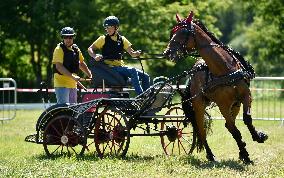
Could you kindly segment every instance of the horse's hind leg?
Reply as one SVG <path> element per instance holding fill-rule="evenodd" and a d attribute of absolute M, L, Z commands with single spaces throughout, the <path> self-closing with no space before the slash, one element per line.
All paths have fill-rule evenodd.
<path fill-rule="evenodd" d="M 210 161 L 216 161 L 216 159 L 209 146 L 207 142 L 207 141 L 206 139 L 204 145 L 206 152 L 206 158 Z"/>
<path fill-rule="evenodd" d="M 239 154 L 239 159 L 243 161 L 244 163 L 248 163 L 248 164 L 252 163 L 252 162 L 249 157 L 249 153 L 247 151 L 245 147 L 246 145 L 246 143 L 242 141 L 242 137 L 240 132 L 235 125 L 235 123 L 227 122 L 226 122 L 225 126 L 232 135 L 235 140 L 236 141 L 240 151 Z"/>
<path fill-rule="evenodd" d="M 263 132 L 259 131 L 258 132 L 255 128 L 252 123 L 252 119 L 250 110 L 251 106 L 251 94 L 249 90 L 248 88 L 247 91 L 244 97 L 243 104 L 243 120 L 245 124 L 246 124 L 251 134 L 253 140 L 258 142 L 259 143 L 264 143 L 264 141 L 268 139 L 268 135 Z"/>
<path fill-rule="evenodd" d="M 225 126 L 231 134 L 237 143 L 240 152 L 239 153 L 239 159 L 243 161 L 243 162 L 248 164 L 252 163 L 252 162 L 249 157 L 249 153 L 247 151 L 245 147 L 246 145 L 246 143 L 242 141 L 242 137 L 240 132 L 236 126 L 235 123 L 235 113 L 228 113 L 229 109 L 224 109 L 222 110 L 220 109 L 222 113 L 226 120 Z"/>
<path fill-rule="evenodd" d="M 200 141 L 202 143 L 198 143 L 203 146 L 205 146 L 204 147 L 206 151 L 206 158 L 210 161 L 216 161 L 215 157 L 210 148 L 207 142 L 206 135 L 206 130 L 204 126 L 205 107 L 205 103 L 203 99 L 199 97 L 198 97 L 194 99 L 192 104 L 193 104 L 194 111 L 196 124 L 195 128 L 197 129 L 198 137 L 200 139 L 198 142 Z"/>

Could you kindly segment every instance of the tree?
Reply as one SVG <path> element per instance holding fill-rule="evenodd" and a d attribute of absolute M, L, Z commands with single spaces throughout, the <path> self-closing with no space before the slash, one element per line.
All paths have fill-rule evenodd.
<path fill-rule="evenodd" d="M 175 16 L 177 12 L 185 18 L 191 9 L 195 12 L 195 17 L 203 21 L 208 28 L 212 32 L 225 43 L 231 44 L 249 59 L 256 68 L 259 75 L 278 75 L 282 72 L 283 64 L 279 61 L 283 60 L 283 35 L 281 31 L 283 27 L 283 2 L 275 0 L 267 1 L 252 1 L 242 0 L 240 4 L 237 0 L 219 1 L 205 1 L 149 0 L 145 1 L 127 0 L 114 2 L 110 0 L 82 1 L 72 0 L 36 0 L 32 1 L 2 0 L 0 6 L 0 70 L 0 75 L 12 77 L 19 81 L 19 86 L 24 85 L 35 86 L 42 80 L 47 80 L 51 85 L 52 73 L 52 56 L 55 45 L 61 41 L 59 33 L 64 26 L 72 26 L 78 34 L 75 41 L 82 51 L 87 61 L 89 57 L 86 50 L 98 36 L 104 33 L 102 25 L 104 19 L 111 14 L 119 17 L 121 23 L 120 30 L 121 34 L 126 36 L 133 44 L 135 49 L 141 49 L 145 51 L 144 57 L 152 53 L 161 54 L 168 43 L 171 29 L 176 23 Z M 163 75 L 172 76 L 191 67 L 196 59 L 190 57 L 177 64 L 164 60 L 155 60 L 143 61 L 145 68 L 153 77 Z"/>
<path fill-rule="evenodd" d="M 283 69 L 284 66 L 282 61 L 284 60 L 284 49 L 283 45 L 284 35 L 282 31 L 284 24 L 283 20 L 284 14 L 283 1 L 274 0 L 268 1 L 260 0 L 262 1 L 250 1 L 244 0 L 240 3 L 242 11 L 240 13 L 244 15 L 243 21 L 238 22 L 239 26 L 239 30 L 238 34 L 234 34 L 235 38 L 233 41 L 234 45 L 238 47 L 242 51 L 246 54 L 245 57 L 251 61 L 256 69 L 257 75 L 262 76 L 280 76 L 284 74 Z M 242 31 L 242 34 L 239 32 Z"/>

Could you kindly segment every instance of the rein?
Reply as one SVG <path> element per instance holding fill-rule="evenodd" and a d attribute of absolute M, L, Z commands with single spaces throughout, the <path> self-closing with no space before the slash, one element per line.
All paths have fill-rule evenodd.
<path fill-rule="evenodd" d="M 187 24 L 181 23 L 181 25 L 179 24 L 172 29 L 172 34 L 171 36 L 175 33 L 180 30 L 183 30 L 184 29 L 187 34 L 186 37 L 187 37 L 185 41 L 183 42 L 185 43 L 180 43 L 183 48 L 187 46 L 187 43 L 189 39 L 191 33 L 192 35 L 197 49 L 207 48 L 214 47 L 223 48 L 228 52 L 225 47 L 226 47 L 226 45 L 220 44 L 213 42 L 207 45 L 205 45 L 197 46 L 196 40 L 195 29 L 193 25 L 191 24 Z M 182 51 L 186 51 L 188 50 L 184 50 Z"/>

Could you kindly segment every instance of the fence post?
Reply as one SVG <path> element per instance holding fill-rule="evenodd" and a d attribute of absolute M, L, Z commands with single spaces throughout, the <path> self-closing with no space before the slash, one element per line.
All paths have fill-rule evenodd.
<path fill-rule="evenodd" d="M 0 117 L 0 121 L 9 120 L 14 119 L 16 116 L 17 95 L 17 85 L 15 80 L 11 78 L 0 78 L 1 83 L 0 86 L 1 97 L 2 99 L 0 105 L 1 106 L 0 109 L 1 113 Z"/>

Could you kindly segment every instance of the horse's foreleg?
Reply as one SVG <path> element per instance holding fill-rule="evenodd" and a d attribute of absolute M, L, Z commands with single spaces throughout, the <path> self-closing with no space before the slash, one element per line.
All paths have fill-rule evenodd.
<path fill-rule="evenodd" d="M 259 131 L 256 130 L 252 123 L 251 110 L 250 112 L 251 104 L 251 93 L 248 91 L 244 98 L 243 105 L 243 120 L 244 122 L 247 126 L 251 134 L 253 140 L 259 142 L 257 143 L 262 143 L 266 140 L 268 139 L 268 135 L 263 132 Z"/>
<path fill-rule="evenodd" d="M 259 143 L 264 143 L 264 141 L 268 139 L 268 135 L 261 131 L 257 131 L 253 125 L 252 123 L 252 119 L 251 115 L 245 114 L 244 112 L 243 117 L 244 123 L 246 124 L 251 134 L 253 140 L 258 142 Z"/>

